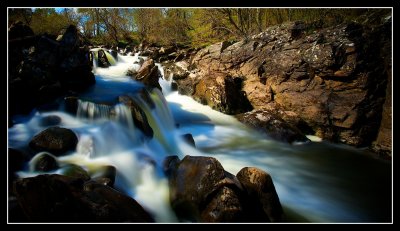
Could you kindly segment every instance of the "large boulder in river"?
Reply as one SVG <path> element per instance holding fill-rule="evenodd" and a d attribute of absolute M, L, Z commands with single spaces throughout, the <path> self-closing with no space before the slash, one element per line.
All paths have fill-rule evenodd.
<path fill-rule="evenodd" d="M 216 159 L 211 157 L 191 156 L 185 156 L 181 162 L 177 156 L 166 157 L 164 164 L 164 171 L 169 179 L 171 205 L 179 219 L 183 221 L 202 222 L 260 222 L 281 221 L 275 214 L 282 214 L 279 199 L 276 202 L 277 197 L 270 198 L 271 187 L 263 194 L 258 195 L 256 200 L 252 199 L 253 195 L 250 189 L 245 189 L 235 176 L 225 171 L 220 163 Z M 263 181 L 259 183 L 264 187 L 264 183 L 272 183 Z M 269 218 L 270 214 L 273 214 L 273 218 Z M 262 208 L 266 207 L 265 212 Z M 255 187 L 248 187 L 252 189 Z"/>
<path fill-rule="evenodd" d="M 211 157 L 202 157 L 186 156 L 178 163 L 176 159 L 169 159 L 166 169 L 169 174 L 170 196 L 171 206 L 179 218 L 183 220 L 188 220 L 196 222 L 223 222 L 236 221 L 228 218 L 234 218 L 237 220 L 242 220 L 243 212 L 239 203 L 235 204 L 238 199 L 236 194 L 231 194 L 230 190 L 226 190 L 222 189 L 223 181 L 226 177 L 224 169 L 216 159 Z M 231 195 L 236 199 L 232 199 L 233 203 L 227 203 L 225 207 L 220 205 L 220 201 L 224 197 L 221 195 Z M 214 217 L 208 214 L 214 209 Z M 235 213 L 236 215 L 232 214 L 224 216 L 228 213 Z M 222 219 L 226 216 L 226 220 Z M 231 185 L 235 186 L 233 182 Z M 214 197 L 216 194 L 217 198 Z"/>
<path fill-rule="evenodd" d="M 155 64 L 153 59 L 147 59 L 140 68 L 136 74 L 132 77 L 133 79 L 141 82 L 147 86 L 154 88 L 155 87 L 161 90 L 161 87 L 158 81 L 160 76 L 158 68 Z"/>
<path fill-rule="evenodd" d="M 82 179 L 59 175 L 39 175 L 35 177 L 20 179 L 14 183 L 14 190 L 19 204 L 27 218 L 31 222 L 154 222 L 153 218 L 133 199 L 107 186 L 91 181 L 84 182 Z"/>
<path fill-rule="evenodd" d="M 249 201 L 246 205 L 250 207 L 248 210 L 252 213 L 251 217 L 257 218 L 257 216 L 263 215 L 267 215 L 269 221 L 274 222 L 279 222 L 283 221 L 283 210 L 281 205 L 272 180 L 271 176 L 267 173 L 257 168 L 251 167 L 245 167 L 238 172 L 236 176 L 242 185 L 244 189 L 247 193 Z M 260 209 L 260 205 L 264 213 L 256 213 L 256 211 Z M 262 219 L 264 217 L 258 217 Z"/>
<path fill-rule="evenodd" d="M 381 122 L 383 105 L 386 97 L 392 97 L 386 91 L 391 75 L 391 14 L 390 10 L 374 9 L 357 22 L 345 23 L 327 28 L 315 30 L 312 24 L 297 22 L 290 22 L 270 27 L 264 31 L 245 40 L 240 41 L 226 47 L 221 43 L 214 44 L 199 51 L 190 63 L 191 68 L 190 73 L 185 79 L 177 81 L 178 85 L 182 85 L 186 90 L 188 85 L 196 89 L 204 89 L 203 93 L 218 99 L 222 93 L 215 80 L 210 82 L 210 78 L 218 79 L 219 73 L 225 73 L 232 78 L 239 76 L 243 79 L 242 89 L 253 108 L 262 110 L 272 104 L 296 114 L 312 128 L 312 133 L 325 139 L 357 146 L 368 146 L 376 139 Z M 205 97 L 196 97 L 211 106 L 215 105 L 215 100 L 203 100 Z M 199 92 L 189 90 L 180 92 L 196 96 Z M 381 126 L 383 130 L 392 127 L 388 126 Z M 213 107 L 218 110 L 225 111 L 220 107 Z M 380 141 L 381 147 L 388 146 Z"/>
<path fill-rule="evenodd" d="M 31 148 L 37 151 L 46 151 L 51 153 L 57 156 L 64 154 L 68 151 L 74 151 L 78 142 L 78 138 L 72 130 L 56 126 L 52 127 L 46 129 L 33 137 L 29 144 Z"/>

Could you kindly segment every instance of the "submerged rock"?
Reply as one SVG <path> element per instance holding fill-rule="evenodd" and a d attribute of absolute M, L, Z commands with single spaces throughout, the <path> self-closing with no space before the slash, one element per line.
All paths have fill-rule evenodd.
<path fill-rule="evenodd" d="M 107 186 L 95 182 L 89 181 L 85 183 L 80 179 L 59 175 L 40 175 L 35 177 L 20 179 L 14 183 L 14 189 L 18 202 L 27 218 L 31 222 L 154 222 L 154 220 L 134 199 L 130 198 Z"/>
<path fill-rule="evenodd" d="M 299 129 L 291 125 L 285 121 L 278 115 L 274 111 L 258 110 L 247 112 L 247 113 L 236 115 L 236 118 L 241 122 L 259 131 L 276 140 L 290 143 L 297 142 L 304 142 L 309 140 Z"/>
<path fill-rule="evenodd" d="M 185 141 L 189 144 L 194 147 L 196 146 L 195 143 L 194 138 L 193 140 L 193 135 L 189 133 L 185 134 L 184 134 L 181 136 L 183 139 Z"/>
<path fill-rule="evenodd" d="M 51 115 L 44 117 L 39 121 L 41 122 L 39 122 L 41 126 L 50 126 L 59 125 L 61 122 L 61 118 L 58 116 L 54 115 Z"/>
<path fill-rule="evenodd" d="M 57 156 L 61 155 L 68 151 L 74 151 L 78 142 L 78 138 L 72 130 L 55 126 L 57 127 L 51 127 L 44 130 L 38 134 L 33 137 L 29 144 L 31 148 L 37 151 L 47 151 Z"/>
<path fill-rule="evenodd" d="M 48 172 L 54 170 L 56 170 L 59 166 L 58 162 L 56 157 L 51 154 L 47 152 L 42 152 L 37 154 L 30 160 L 29 165 L 29 170 L 32 172 L 36 171 L 43 172 Z"/>

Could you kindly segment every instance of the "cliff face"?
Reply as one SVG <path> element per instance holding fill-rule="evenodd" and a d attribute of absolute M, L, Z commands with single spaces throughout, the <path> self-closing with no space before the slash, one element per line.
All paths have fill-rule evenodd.
<path fill-rule="evenodd" d="M 375 12 L 362 18 L 359 23 L 354 22 L 317 30 L 302 22 L 292 22 L 272 27 L 246 41 L 242 41 L 232 44 L 225 42 L 214 44 L 197 52 L 188 62 L 188 74 L 175 79 L 179 92 L 191 95 L 195 99 L 216 109 L 229 114 L 235 114 L 253 110 L 272 109 L 302 119 L 317 136 L 337 142 L 341 142 L 356 146 L 368 146 L 375 140 L 379 130 L 380 134 L 376 147 L 390 152 L 391 123 L 385 120 L 382 124 L 382 111 L 385 118 L 391 118 L 390 91 L 386 90 L 391 78 L 391 16 L 382 12 Z M 234 106 L 230 98 L 239 94 L 242 100 L 233 100 L 242 103 Z M 230 82 L 238 83 L 234 88 L 225 86 Z M 179 67 L 186 66 L 181 63 Z M 247 99 L 251 105 L 246 104 Z"/>

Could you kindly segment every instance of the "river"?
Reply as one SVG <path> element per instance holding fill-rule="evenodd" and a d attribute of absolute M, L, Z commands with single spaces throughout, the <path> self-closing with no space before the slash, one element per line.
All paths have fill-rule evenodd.
<path fill-rule="evenodd" d="M 117 97 L 124 94 L 134 94 L 144 87 L 124 74 L 128 68 L 139 68 L 139 64 L 132 64 L 140 57 L 136 56 L 119 56 L 116 65 L 106 68 L 94 68 L 96 84 L 80 96 L 77 116 L 66 113 L 61 102 L 59 110 L 53 111 L 34 111 L 28 116 L 14 117 L 15 125 L 8 130 L 8 147 L 23 148 L 35 134 L 46 128 L 39 123 L 44 116 L 55 115 L 61 118 L 60 126 L 72 129 L 78 136 L 79 140 L 76 151 L 69 155 L 57 158 L 63 163 L 76 163 L 88 169 L 105 164 L 111 164 L 117 167 L 116 187 L 136 199 L 142 206 L 153 214 L 157 222 L 178 222 L 176 217 L 169 205 L 168 182 L 162 172 L 162 160 L 169 155 L 178 155 L 181 159 L 186 155 L 194 155 L 211 156 L 217 158 L 228 172 L 235 174 L 243 167 L 252 166 L 265 170 L 271 175 L 279 198 L 289 222 L 322 222 L 326 223 L 361 222 L 390 222 L 392 214 L 392 162 L 379 159 L 364 149 L 357 149 L 346 145 L 334 144 L 309 136 L 312 141 L 307 143 L 286 144 L 269 139 L 243 125 L 234 118 L 216 111 L 170 89 L 170 81 L 159 79 L 163 94 L 157 90 L 148 92 L 155 107 L 151 107 L 144 99 L 136 98 L 145 112 L 154 131 L 154 139 L 148 139 L 136 128 L 128 117 L 130 112 L 116 101 Z M 181 140 L 181 134 L 192 133 L 197 148 L 192 147 Z M 108 119 L 105 111 L 113 109 L 117 115 L 113 120 Z M 19 173 L 20 177 L 32 176 L 39 173 L 24 171 Z M 163 75 L 161 63 L 157 65 Z"/>

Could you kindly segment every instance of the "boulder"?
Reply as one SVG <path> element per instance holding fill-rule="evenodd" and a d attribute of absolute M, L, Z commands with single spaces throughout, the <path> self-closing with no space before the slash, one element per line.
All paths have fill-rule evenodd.
<path fill-rule="evenodd" d="M 56 172 L 58 173 L 65 176 L 81 179 L 81 180 L 86 181 L 90 180 L 91 178 L 88 172 L 80 166 L 75 164 L 67 164 L 63 166 Z"/>
<path fill-rule="evenodd" d="M 55 126 L 56 127 L 51 127 L 44 130 L 39 133 L 32 138 L 29 144 L 31 148 L 37 151 L 46 151 L 51 153 L 57 156 L 64 154 L 68 151 L 74 151 L 76 147 L 78 140 L 77 136 L 75 134 L 72 130 Z"/>
<path fill-rule="evenodd" d="M 108 186 L 111 187 L 113 187 L 115 182 L 116 173 L 117 171 L 115 167 L 107 165 L 108 166 L 102 166 L 93 170 L 88 172 L 93 180 Z"/>
<path fill-rule="evenodd" d="M 276 215 L 283 213 L 281 208 L 276 193 L 265 175 L 260 176 L 261 186 L 266 189 L 254 199 L 255 194 L 251 193 L 255 185 L 248 186 L 247 181 L 243 180 L 245 185 L 248 189 L 233 175 L 225 171 L 221 165 L 215 158 L 198 156 L 185 156 L 181 162 L 177 156 L 169 156 L 164 160 L 163 167 L 165 173 L 169 180 L 171 205 L 176 214 L 181 221 L 204 222 L 262 222 L 281 221 Z M 275 203 L 277 198 L 278 204 Z M 244 180 L 246 178 L 241 176 Z"/>
<path fill-rule="evenodd" d="M 253 213 L 258 210 L 259 205 L 261 205 L 264 213 L 267 215 L 269 221 L 274 222 L 282 222 L 284 218 L 283 210 L 281 205 L 272 180 L 271 176 L 267 173 L 259 169 L 252 167 L 245 167 L 238 172 L 236 176 L 242 185 L 248 196 L 247 198 L 250 198 L 250 202 L 248 206 L 252 207 L 247 210 Z M 253 218 L 260 217 L 260 214 L 254 214 Z"/>
<path fill-rule="evenodd" d="M 217 183 L 225 177 L 224 170 L 220 163 L 215 158 L 209 157 L 199 157 L 185 156 L 174 171 L 173 170 L 169 181 L 170 189 L 170 199 L 172 208 L 180 219 L 185 219 L 193 221 L 201 221 L 200 215 L 201 213 L 201 205 L 206 204 L 209 195 L 216 190 Z"/>
<path fill-rule="evenodd" d="M 21 179 L 17 180 L 14 184 L 14 189 L 18 202 L 27 218 L 29 222 L 154 222 L 154 220 L 134 199 L 130 198 L 107 186 L 92 181 L 84 182 L 81 179 L 59 175 L 39 175 L 39 176 Z"/>
<path fill-rule="evenodd" d="M 48 172 L 54 170 L 56 170 L 59 166 L 58 162 L 56 157 L 51 154 L 47 152 L 42 152 L 37 154 L 30 160 L 29 165 L 29 170 L 32 172 L 38 171 L 41 172 Z"/>
<path fill-rule="evenodd" d="M 147 86 L 154 88 L 155 87 L 161 90 L 161 86 L 160 86 L 158 81 L 160 76 L 159 73 L 158 68 L 154 63 L 153 59 L 147 59 L 143 64 L 136 74 L 133 78 L 133 79 L 141 82 Z"/>

